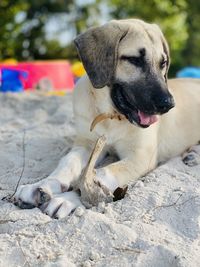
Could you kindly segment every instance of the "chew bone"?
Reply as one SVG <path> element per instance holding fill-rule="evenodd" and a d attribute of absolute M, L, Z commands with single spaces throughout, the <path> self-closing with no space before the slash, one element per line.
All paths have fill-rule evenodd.
<path fill-rule="evenodd" d="M 81 200 L 84 205 L 89 208 L 90 207 L 97 204 L 102 201 L 109 202 L 123 198 L 127 190 L 127 185 L 123 188 L 117 188 L 113 194 L 107 187 L 106 187 L 95 180 L 96 171 L 95 170 L 95 166 L 98 158 L 104 147 L 106 143 L 106 138 L 103 134 L 103 136 L 99 137 L 96 143 L 89 159 L 88 163 L 81 176 L 77 183 L 73 186 L 75 190 L 79 191 L 81 195 Z M 125 116 L 116 112 L 112 114 L 107 113 L 103 113 L 97 116 L 93 121 L 90 128 L 90 131 L 94 131 L 93 130 L 97 124 L 107 119 L 116 119 L 121 120 L 125 118 Z"/>
<path fill-rule="evenodd" d="M 112 201 L 114 196 L 113 195 L 106 187 L 102 185 L 97 181 L 95 179 L 95 175 L 96 173 L 94 168 L 97 160 L 105 145 L 106 141 L 106 138 L 103 134 L 97 141 L 90 157 L 88 164 L 85 169 L 79 182 L 75 185 L 75 189 L 80 190 L 81 196 L 81 200 L 85 206 L 89 208 L 90 207 L 97 204 L 102 201 L 108 202 Z"/>

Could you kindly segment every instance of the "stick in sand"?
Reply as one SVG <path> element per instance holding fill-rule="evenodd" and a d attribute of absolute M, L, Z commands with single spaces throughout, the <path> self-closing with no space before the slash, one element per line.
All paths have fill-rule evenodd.
<path fill-rule="evenodd" d="M 75 189 L 80 190 L 81 196 L 81 200 L 86 207 L 90 208 L 90 207 L 95 205 L 95 206 L 100 202 L 104 201 L 105 202 L 111 202 L 117 200 L 119 200 L 123 198 L 126 192 L 128 187 L 126 186 L 123 188 L 118 187 L 113 194 L 107 187 L 106 187 L 95 180 L 96 171 L 95 170 L 95 166 L 96 162 L 104 147 L 106 143 L 106 138 L 104 135 L 99 138 L 98 139 L 91 154 L 90 158 L 86 167 L 82 174 L 81 178 L 75 186 Z"/>
<path fill-rule="evenodd" d="M 96 172 L 95 170 L 95 166 L 96 162 L 106 143 L 106 138 L 104 135 L 99 138 L 98 139 L 92 152 L 90 158 L 86 167 L 82 174 L 81 178 L 75 186 L 75 189 L 80 190 L 81 196 L 81 200 L 85 206 L 89 208 L 92 206 L 97 205 L 100 201 L 110 202 L 112 201 L 114 196 L 113 195 L 109 189 L 104 186 L 97 181 L 95 179 Z"/>

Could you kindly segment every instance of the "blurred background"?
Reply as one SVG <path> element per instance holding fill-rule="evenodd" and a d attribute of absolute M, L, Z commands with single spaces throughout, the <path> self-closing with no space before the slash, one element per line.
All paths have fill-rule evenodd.
<path fill-rule="evenodd" d="M 168 41 L 171 53 L 171 64 L 169 76 L 173 77 L 183 68 L 187 66 L 193 66 L 198 72 L 200 64 L 200 0 L 96 0 L 26 0 L 0 0 L 0 60 L 3 65 L 0 66 L 5 68 L 9 64 L 13 67 L 18 62 L 34 62 L 48 60 L 68 60 L 69 67 L 75 77 L 80 77 L 84 72 L 78 60 L 77 53 L 73 44 L 73 40 L 76 35 L 89 27 L 102 24 L 113 18 L 118 19 L 137 17 L 149 22 L 154 22 L 159 24 Z M 28 66 L 29 70 L 24 66 L 16 68 L 19 70 L 25 70 L 18 75 L 26 80 L 26 75 L 30 75 L 30 66 Z M 43 81 L 41 86 L 45 86 L 45 81 Z M 48 86 L 54 86 L 47 81 Z M 46 62 L 43 67 L 46 68 Z M 28 84 L 29 87 L 34 85 Z M 67 63 L 62 61 L 62 64 Z"/>

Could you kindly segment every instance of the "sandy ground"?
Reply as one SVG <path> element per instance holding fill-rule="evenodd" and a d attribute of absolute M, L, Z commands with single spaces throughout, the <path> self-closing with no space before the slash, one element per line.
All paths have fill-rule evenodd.
<path fill-rule="evenodd" d="M 190 168 L 182 162 L 181 158 L 177 157 L 164 164 L 135 184 L 130 184 L 127 194 L 123 200 L 108 204 L 100 203 L 98 207 L 91 209 L 78 208 L 72 215 L 62 220 L 55 220 L 41 213 L 39 209 L 21 210 L 6 201 L 0 201 L 0 267 L 7 267 L 31 266 L 54 267 L 88 266 L 107 267 L 117 266 L 156 267 L 200 267 L 200 164 Z M 25 148 L 25 169 L 20 184 L 32 183 L 46 177 L 56 166 L 59 160 L 69 149 L 72 144 L 74 132 L 72 111 L 71 96 L 59 97 L 52 96 L 48 97 L 30 94 L 0 95 L 0 198 L 13 193 L 23 169 L 23 137 Z"/>

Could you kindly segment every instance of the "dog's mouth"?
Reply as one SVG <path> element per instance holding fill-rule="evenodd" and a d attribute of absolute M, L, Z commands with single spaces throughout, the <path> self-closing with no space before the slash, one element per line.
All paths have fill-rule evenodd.
<path fill-rule="evenodd" d="M 139 110 L 138 109 L 138 114 L 140 121 L 140 125 L 144 127 L 147 127 L 156 122 L 157 122 L 158 118 L 158 115 L 154 114 L 156 115 L 149 115 Z"/>
<path fill-rule="evenodd" d="M 130 123 L 135 124 L 141 127 L 146 128 L 153 124 L 154 123 L 158 120 L 158 114 L 154 114 L 156 113 L 153 111 L 144 111 L 138 108 L 137 107 L 136 105 L 130 102 L 128 98 L 123 92 L 124 91 L 117 88 L 115 90 L 111 90 L 111 98 L 117 110 L 124 115 L 128 119 Z"/>

